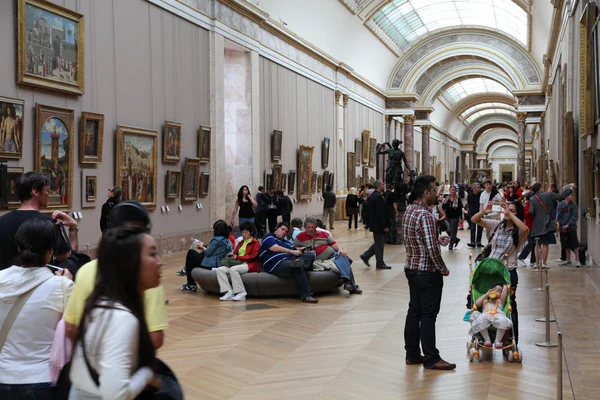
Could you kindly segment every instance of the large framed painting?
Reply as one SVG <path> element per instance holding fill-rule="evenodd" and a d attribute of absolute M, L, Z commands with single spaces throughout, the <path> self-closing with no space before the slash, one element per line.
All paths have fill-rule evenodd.
<path fill-rule="evenodd" d="M 280 190 L 285 193 L 287 186 L 288 174 L 286 173 L 282 173 L 281 175 L 280 186 Z"/>
<path fill-rule="evenodd" d="M 165 197 L 168 199 L 176 199 L 180 197 L 181 179 L 181 171 L 173 171 L 169 170 L 167 173 Z"/>
<path fill-rule="evenodd" d="M 16 188 L 16 184 L 18 180 L 24 173 L 24 167 L 7 167 L 7 195 L 6 197 L 8 209 L 16 209 L 20 207 L 20 202 Z"/>
<path fill-rule="evenodd" d="M 296 171 L 294 170 L 290 170 L 288 176 L 288 194 L 293 194 L 294 192 L 296 177 Z"/>
<path fill-rule="evenodd" d="M 371 167 L 375 167 L 376 163 L 376 157 L 377 153 L 376 148 L 377 150 L 377 141 L 374 137 L 370 139 L 369 150 L 369 159 L 368 166 Z"/>
<path fill-rule="evenodd" d="M 201 126 L 199 130 L 199 138 L 198 157 L 201 163 L 207 163 L 210 161 L 211 143 L 211 128 L 206 126 Z"/>
<path fill-rule="evenodd" d="M 181 158 L 181 124 L 176 122 L 166 121 L 164 122 L 163 145 L 163 163 L 175 163 L 180 162 Z"/>
<path fill-rule="evenodd" d="M 18 83 L 63 92 L 68 94 L 83 95 L 84 91 L 84 15 L 44 0 L 18 0 L 18 67 Z"/>
<path fill-rule="evenodd" d="M 117 125 L 116 184 L 122 188 L 122 200 L 136 200 L 149 210 L 155 210 L 157 201 L 157 170 L 158 166 L 157 151 L 157 143 L 158 133 L 153 130 Z"/>
<path fill-rule="evenodd" d="M 370 131 L 366 130 L 365 129 L 362 133 L 362 148 L 361 152 L 362 160 L 361 158 L 362 164 L 368 164 L 369 160 L 370 152 L 369 145 L 370 147 Z"/>
<path fill-rule="evenodd" d="M 209 181 L 210 174 L 207 172 L 203 172 L 200 174 L 199 183 L 199 196 L 202 197 L 207 197 L 209 189 L 209 185 L 210 179 Z"/>
<path fill-rule="evenodd" d="M 354 145 L 354 149 L 356 161 L 356 166 L 360 166 L 361 165 L 362 157 L 362 144 L 361 140 L 357 139 L 355 139 Z"/>
<path fill-rule="evenodd" d="M 73 110 L 66 109 L 38 104 L 36 104 L 36 121 L 35 136 L 36 146 L 35 169 L 48 177 L 51 183 L 49 192 L 48 209 L 59 209 L 70 210 L 73 202 L 74 144 L 75 119 Z"/>
<path fill-rule="evenodd" d="M 490 179 L 491 181 L 493 174 L 493 169 L 485 169 L 480 168 L 476 169 L 467 169 L 469 178 L 469 184 L 478 183 L 483 184 L 484 181 Z M 439 178 L 438 176 L 438 180 L 440 180 Z"/>
<path fill-rule="evenodd" d="M 79 151 L 79 162 L 82 164 L 87 164 L 102 163 L 103 138 L 104 120 L 104 115 L 95 113 L 86 112 L 82 112 L 80 124 Z"/>
<path fill-rule="evenodd" d="M 22 157 L 23 137 L 24 105 L 24 100 L 0 97 L 0 158 L 15 159 L 19 159 Z"/>
<path fill-rule="evenodd" d="M 349 190 L 350 188 L 355 186 L 356 167 L 355 166 L 355 153 L 351 152 L 347 152 L 347 189 Z"/>
<path fill-rule="evenodd" d="M 314 147 L 310 146 L 301 145 L 298 154 L 298 183 L 297 200 L 307 200 L 311 198 L 312 194 L 311 190 L 312 168 L 312 162 Z"/>
<path fill-rule="evenodd" d="M 272 181 L 271 183 L 276 190 L 280 190 L 282 188 L 281 187 L 282 165 L 278 164 L 277 164 L 273 166 Z M 267 189 L 269 188 L 268 186 Z"/>
<path fill-rule="evenodd" d="M 327 188 L 327 186 L 331 186 L 329 184 L 329 178 L 330 174 L 329 171 L 324 171 L 323 176 L 321 188 L 322 193 L 323 192 L 325 192 Z"/>
<path fill-rule="evenodd" d="M 281 160 L 282 152 L 282 132 L 280 131 L 274 130 L 271 137 L 271 160 L 274 161 L 279 161 Z"/>
<path fill-rule="evenodd" d="M 324 169 L 328 167 L 329 159 L 330 138 L 326 137 L 323 139 L 322 148 L 322 168 Z"/>
<path fill-rule="evenodd" d="M 311 193 L 316 193 L 317 191 L 318 176 L 317 172 L 312 172 L 311 181 Z"/>
<path fill-rule="evenodd" d="M 186 157 L 184 161 L 183 174 L 183 178 L 182 201 L 196 201 L 198 198 L 198 188 L 200 169 L 200 160 L 197 158 L 188 158 Z"/>

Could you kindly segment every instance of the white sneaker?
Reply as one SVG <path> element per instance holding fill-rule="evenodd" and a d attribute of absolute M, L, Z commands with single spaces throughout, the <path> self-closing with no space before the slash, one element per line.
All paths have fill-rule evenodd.
<path fill-rule="evenodd" d="M 576 266 L 576 268 L 580 268 L 581 266 L 581 265 L 580 261 L 577 261 Z"/>
<path fill-rule="evenodd" d="M 526 267 L 528 266 L 526 262 L 525 261 L 525 260 L 518 259 L 518 266 L 521 267 Z"/>
<path fill-rule="evenodd" d="M 571 265 L 571 261 L 564 261 L 557 264 L 560 266 L 569 266 Z"/>
<path fill-rule="evenodd" d="M 560 263 L 566 261 L 561 259 L 561 258 L 557 259 L 556 258 L 555 262 Z"/>
<path fill-rule="evenodd" d="M 550 267 L 546 264 L 542 264 L 542 269 L 550 269 Z"/>
<path fill-rule="evenodd" d="M 221 297 L 220 298 L 221 301 L 225 301 L 232 300 L 234 296 L 233 291 L 232 292 L 231 290 L 227 292 Z"/>
<path fill-rule="evenodd" d="M 246 300 L 246 297 L 247 293 L 248 292 L 245 291 L 241 292 L 232 297 L 232 300 L 237 301 L 241 301 Z"/>

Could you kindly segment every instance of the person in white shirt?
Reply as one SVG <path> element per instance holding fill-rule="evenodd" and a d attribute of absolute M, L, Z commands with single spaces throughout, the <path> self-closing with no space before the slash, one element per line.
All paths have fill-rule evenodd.
<path fill-rule="evenodd" d="M 503 197 L 499 193 L 497 190 L 493 190 L 493 186 L 491 180 L 484 181 L 484 186 L 485 190 L 481 193 L 480 200 L 480 212 L 486 209 L 488 202 L 499 202 L 503 201 Z M 485 219 L 498 219 L 499 213 L 494 211 L 492 211 L 485 216 Z M 488 242 L 490 241 L 493 232 L 487 229 L 485 231 Z"/>
<path fill-rule="evenodd" d="M 163 264 L 159 255 L 155 240 L 142 229 L 130 226 L 110 229 L 104 232 L 98 250 L 98 279 L 96 287 L 90 296 L 84 312 L 73 357 L 70 374 L 72 384 L 69 400 L 109 399 L 119 400 L 136 398 L 148 385 L 158 387 L 159 381 L 155 371 L 157 362 L 154 349 L 145 321 L 142 295 L 144 291 L 158 286 L 160 282 L 160 268 Z"/>
<path fill-rule="evenodd" d="M 20 265 L 14 265 L 0 272 L 0 325 L 9 329 L 5 338 L 0 332 L 0 399 L 46 400 L 52 399 L 53 389 L 50 374 L 50 353 L 55 331 L 73 289 L 72 275 L 66 270 L 53 272 L 47 265 L 53 254 L 53 248 L 57 240 L 57 230 L 51 221 L 39 218 L 28 219 L 21 225 L 15 236 L 15 241 L 18 248 Z"/>

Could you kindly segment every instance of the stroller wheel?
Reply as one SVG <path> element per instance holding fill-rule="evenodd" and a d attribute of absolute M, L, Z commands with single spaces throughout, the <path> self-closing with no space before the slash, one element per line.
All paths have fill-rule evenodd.
<path fill-rule="evenodd" d="M 469 361 L 472 362 L 473 362 L 474 359 L 475 349 L 471 348 L 469 351 Z"/>
<path fill-rule="evenodd" d="M 466 344 L 467 355 L 468 355 L 470 351 L 472 346 L 472 342 L 471 341 L 467 341 Z"/>
<path fill-rule="evenodd" d="M 509 349 L 507 353 L 508 353 L 507 356 L 508 356 L 508 360 L 510 363 L 514 362 L 514 353 L 517 353 Z"/>
<path fill-rule="evenodd" d="M 514 362 L 521 363 L 522 363 L 523 354 L 522 353 L 521 349 L 518 349 L 513 352 L 513 358 Z"/>

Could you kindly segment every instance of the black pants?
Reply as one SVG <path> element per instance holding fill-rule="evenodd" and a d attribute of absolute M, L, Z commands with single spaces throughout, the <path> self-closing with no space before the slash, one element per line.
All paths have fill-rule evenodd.
<path fill-rule="evenodd" d="M 269 211 L 266 213 L 267 225 L 270 233 L 274 233 L 276 229 L 277 223 L 277 218 L 278 214 L 276 210 L 272 211 Z"/>
<path fill-rule="evenodd" d="M 49 400 L 53 398 L 54 388 L 49 382 L 47 383 L 25 384 L 0 384 L 0 399 L 5 400 Z"/>
<path fill-rule="evenodd" d="M 518 257 L 521 260 L 525 260 L 529 254 L 531 254 L 530 263 L 534 264 L 536 263 L 535 246 L 535 241 L 532 236 L 528 236 L 527 240 L 527 244 L 526 244 L 521 252 Z"/>
<path fill-rule="evenodd" d="M 457 234 L 458 228 L 459 218 L 448 218 L 447 220 L 450 228 L 450 232 L 448 232 L 451 237 L 450 241 L 450 245 L 452 246 L 457 243 Z"/>
<path fill-rule="evenodd" d="M 262 238 L 265 234 L 265 229 L 266 231 L 265 224 L 266 219 L 265 217 L 265 213 L 261 211 L 261 212 L 256 213 L 255 218 L 255 224 L 257 232 L 258 238 Z"/>
<path fill-rule="evenodd" d="M 381 265 L 385 265 L 384 258 L 384 250 L 386 237 L 386 233 L 377 233 L 373 232 L 373 236 L 374 242 L 370 247 L 370 248 L 363 253 L 363 256 L 369 260 L 374 254 L 376 258 L 376 264 L 377 266 Z"/>
<path fill-rule="evenodd" d="M 388 238 L 387 243 L 394 244 L 396 243 L 397 237 L 396 215 L 396 214 L 395 210 L 389 213 L 390 217 L 390 230 L 388 234 L 386 235 Z"/>
<path fill-rule="evenodd" d="M 357 229 L 358 221 L 358 213 L 353 215 L 348 216 L 348 229 L 351 229 L 352 225 L 352 222 L 354 218 L 354 223 L 355 229 Z"/>
<path fill-rule="evenodd" d="M 282 222 L 284 222 L 288 224 L 288 226 L 290 225 L 291 221 L 291 214 L 287 213 L 289 214 L 282 214 Z"/>
<path fill-rule="evenodd" d="M 511 290 L 511 297 L 512 317 L 514 336 L 515 343 L 518 344 L 519 334 L 518 309 L 517 308 L 516 293 L 518 284 L 518 277 L 517 268 L 510 270 Z"/>
<path fill-rule="evenodd" d="M 297 258 L 303 260 L 304 264 L 303 268 L 294 268 L 289 266 L 296 258 L 283 261 L 280 262 L 270 273 L 280 278 L 293 278 L 296 284 L 301 300 L 313 295 L 310 286 L 307 271 L 312 270 L 312 265 L 316 258 L 315 252 L 310 251 Z"/>
<path fill-rule="evenodd" d="M 410 300 L 405 325 L 404 333 L 406 357 L 407 360 L 413 360 L 419 357 L 420 353 L 420 346 L 422 347 L 424 359 L 424 367 L 431 367 L 441 360 L 436 344 L 436 340 L 435 323 L 440 309 L 443 285 L 443 276 L 436 272 L 424 272 L 413 270 L 404 270 L 409 284 Z"/>
<path fill-rule="evenodd" d="M 474 223 L 470 220 L 469 219 L 470 237 L 470 243 L 476 244 L 480 244 L 482 239 L 483 229 L 484 228 Z"/>
<path fill-rule="evenodd" d="M 196 250 L 190 249 L 186 256 L 186 264 L 185 262 L 186 269 L 187 281 L 188 285 L 197 285 L 191 274 L 192 270 L 195 268 L 201 267 L 201 264 L 204 258 L 204 252 L 200 253 Z"/>

